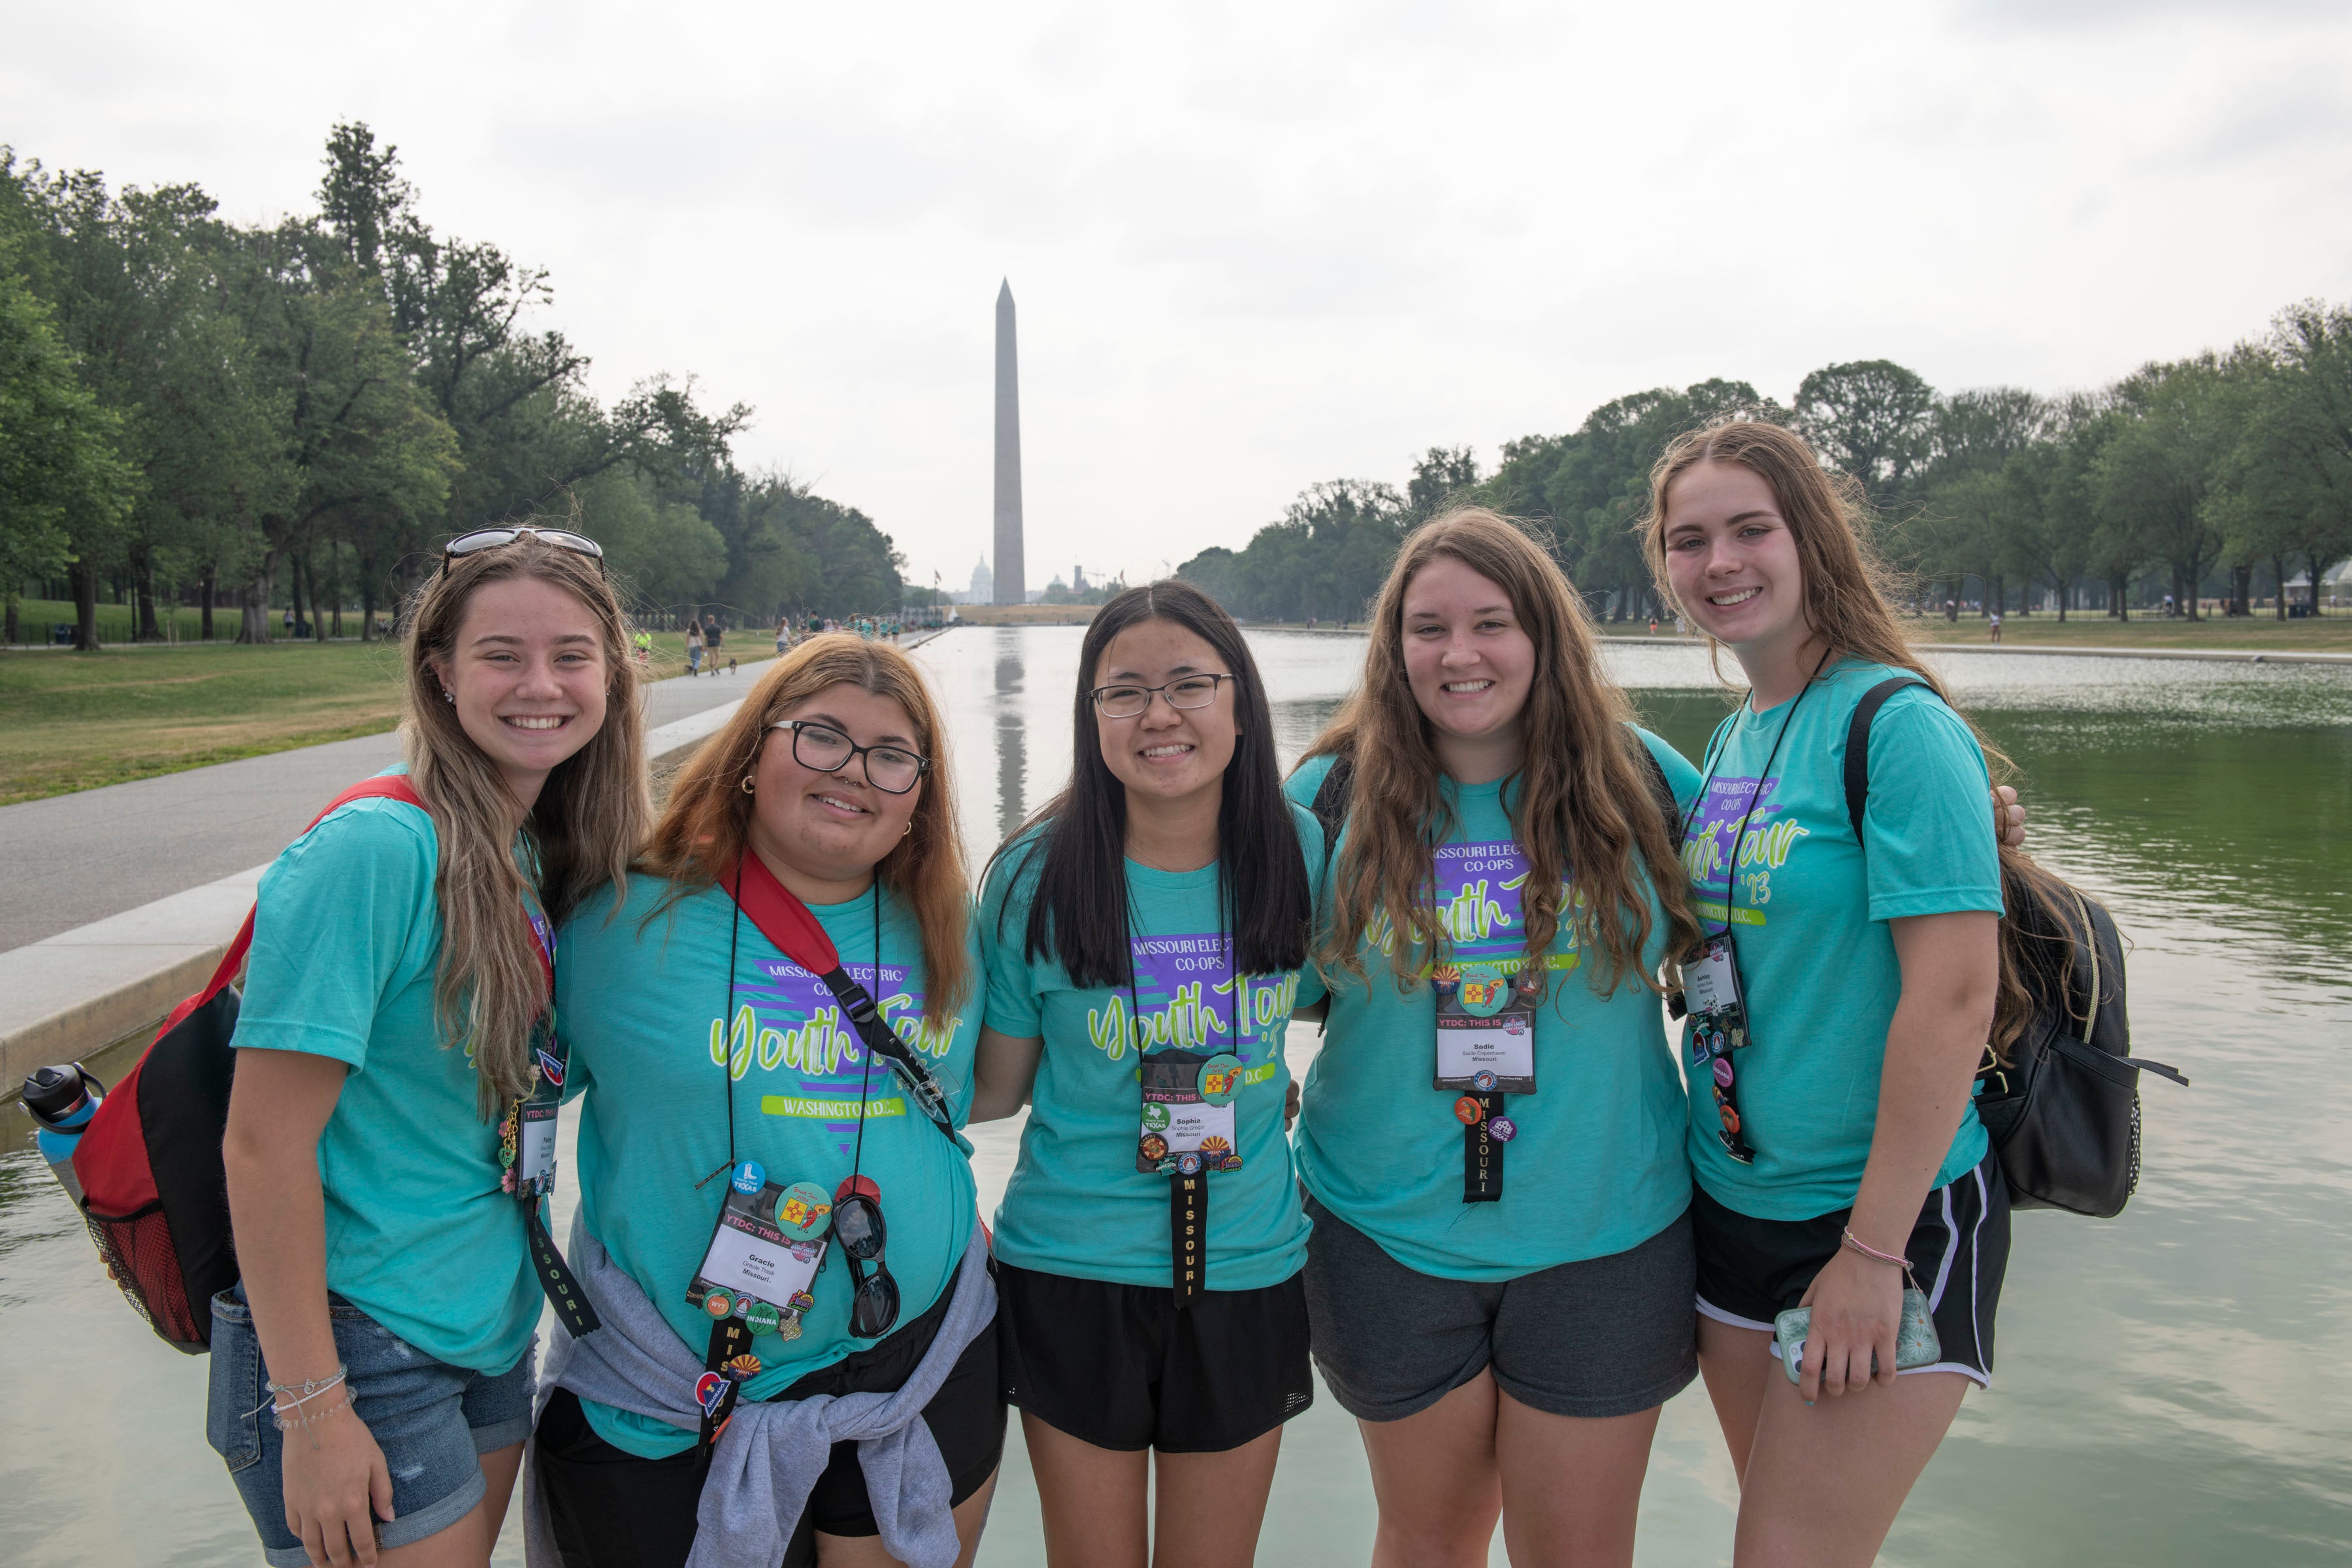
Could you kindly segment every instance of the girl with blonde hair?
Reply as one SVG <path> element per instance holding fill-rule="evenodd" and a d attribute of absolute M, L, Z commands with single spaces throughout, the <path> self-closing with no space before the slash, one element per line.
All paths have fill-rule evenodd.
<path fill-rule="evenodd" d="M 982 997 L 943 720 L 915 664 L 894 647 L 839 635 L 813 637 L 782 657 L 683 771 L 629 882 L 588 900 L 562 932 L 561 1004 L 572 1042 L 570 1089 L 583 1093 L 573 1264 L 604 1329 L 551 1348 L 532 1458 L 533 1563 L 667 1568 L 685 1563 L 970 1563 L 984 1520 L 1003 1436 L 987 1253 L 961 1124 Z"/>
<path fill-rule="evenodd" d="M 593 542 L 573 532 L 522 528 L 483 531 L 454 541 L 408 610 L 404 779 L 333 810 L 284 852 L 263 877 L 235 1047 L 239 1054 L 224 1152 L 242 1283 L 214 1300 L 209 1437 L 228 1463 L 272 1564 L 485 1564 L 497 1536 L 530 1426 L 532 1335 L 541 1304 L 530 1245 L 552 1166 L 517 1157 L 523 1114 L 551 1131 L 557 1044 L 549 1032 L 551 926 L 623 873 L 648 819 L 635 672 L 625 658 L 627 626 Z"/>

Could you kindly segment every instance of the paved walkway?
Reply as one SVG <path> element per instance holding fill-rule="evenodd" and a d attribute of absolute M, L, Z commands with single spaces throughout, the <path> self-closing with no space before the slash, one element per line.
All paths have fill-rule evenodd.
<path fill-rule="evenodd" d="M 5 952 L 208 883 L 270 860 L 340 789 L 399 760 L 397 737 L 387 732 L 0 807 L 0 864 L 8 869 L 0 885 L 0 952 Z M 646 689 L 646 723 L 656 727 L 736 700 L 764 667 L 765 661 L 743 664 L 735 674 L 663 679 Z"/>

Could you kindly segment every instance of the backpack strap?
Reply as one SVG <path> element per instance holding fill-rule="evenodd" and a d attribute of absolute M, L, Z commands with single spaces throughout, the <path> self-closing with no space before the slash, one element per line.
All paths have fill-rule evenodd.
<path fill-rule="evenodd" d="M 1843 765 L 1843 787 L 1851 823 L 1858 844 L 1862 838 L 1868 788 L 1868 748 L 1870 729 L 1876 713 L 1894 694 L 1909 687 L 1933 688 L 1912 675 L 1892 677 L 1873 686 L 1862 696 L 1849 721 Z"/>
<path fill-rule="evenodd" d="M 1318 785 L 1310 808 L 1322 828 L 1324 840 L 1323 877 L 1328 876 L 1339 837 L 1347 817 L 1352 795 L 1354 766 L 1352 757 L 1343 753 L 1335 756 L 1332 765 Z"/>
<path fill-rule="evenodd" d="M 199 992 L 182 1002 L 166 1019 L 158 1033 L 159 1039 L 192 1014 L 215 999 L 236 977 L 249 951 L 254 933 L 258 901 L 247 914 L 208 984 Z M 383 798 L 426 809 L 407 774 L 385 774 L 359 781 L 338 795 L 304 829 L 305 835 L 342 805 L 362 799 Z"/>
<path fill-rule="evenodd" d="M 1639 736 L 1634 735 L 1635 748 L 1646 767 L 1652 790 L 1669 828 L 1674 828 L 1680 823 L 1682 809 L 1675 795 L 1671 782 L 1655 753 Z M 1670 841 L 1676 836 L 1670 832 Z"/>

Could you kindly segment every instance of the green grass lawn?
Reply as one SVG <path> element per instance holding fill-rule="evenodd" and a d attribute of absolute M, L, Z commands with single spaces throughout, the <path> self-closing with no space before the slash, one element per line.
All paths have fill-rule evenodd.
<path fill-rule="evenodd" d="M 385 731 L 398 724 L 402 701 L 401 656 L 397 644 L 286 642 L 267 645 L 124 646 L 85 654 L 68 651 L 0 652 L 0 805 Z M 656 635 L 652 673 L 657 679 L 684 672 L 683 635 Z M 753 634 L 736 634 L 761 652 L 770 646 Z"/>

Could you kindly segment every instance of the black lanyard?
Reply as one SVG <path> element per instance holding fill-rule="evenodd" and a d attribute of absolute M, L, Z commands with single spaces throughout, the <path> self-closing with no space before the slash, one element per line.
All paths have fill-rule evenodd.
<path fill-rule="evenodd" d="M 1180 1310 L 1195 1303 L 1205 1289 L 1207 1212 L 1211 1173 L 1205 1162 L 1196 1160 L 1197 1169 L 1188 1173 L 1181 1169 L 1171 1173 L 1170 1245 L 1173 1304 Z M 1220 921 L 1220 952 L 1224 961 L 1234 1011 L 1227 1033 L 1234 1055 L 1238 1056 L 1239 1009 L 1244 1003 L 1247 978 L 1237 973 L 1234 961 L 1232 936 Z M 1130 925 L 1129 940 L 1130 1017 L 1136 1033 L 1138 1061 L 1148 1052 L 1150 1030 L 1144 1022 L 1136 976 L 1135 938 Z M 1239 1086 L 1234 1096 L 1236 1152 L 1239 1142 Z M 1173 1015 L 1171 1011 L 1171 1047 L 1175 1045 Z"/>

